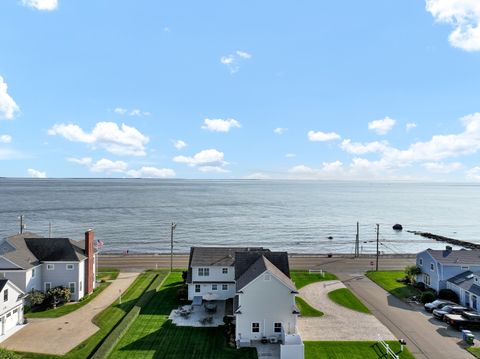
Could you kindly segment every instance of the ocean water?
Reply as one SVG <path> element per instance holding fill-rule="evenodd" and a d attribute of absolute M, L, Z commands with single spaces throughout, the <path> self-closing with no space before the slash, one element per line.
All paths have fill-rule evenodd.
<path fill-rule="evenodd" d="M 48 237 L 50 222 L 53 237 L 68 237 L 81 240 L 86 229 L 93 228 L 97 238 L 105 243 L 103 252 L 170 252 L 170 223 L 177 222 L 174 234 L 175 252 L 187 252 L 192 245 L 215 245 L 260 246 L 297 253 L 353 253 L 357 221 L 360 222 L 361 253 L 375 253 L 375 223 L 380 225 L 380 251 L 387 253 L 414 253 L 427 248 L 444 248 L 445 244 L 410 234 L 406 230 L 426 231 L 454 238 L 480 243 L 480 186 L 475 184 L 311 181 L 182 180 L 102 179 L 0 179 L 0 239 L 19 232 L 18 215 L 24 214 L 27 230 Z M 393 231 L 391 226 L 397 222 L 404 226 L 403 232 Z"/>

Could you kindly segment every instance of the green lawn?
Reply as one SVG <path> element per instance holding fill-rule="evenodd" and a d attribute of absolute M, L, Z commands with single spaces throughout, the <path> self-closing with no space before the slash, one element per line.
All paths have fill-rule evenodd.
<path fill-rule="evenodd" d="M 386 359 L 385 354 L 385 350 L 375 342 L 313 342 L 305 341 L 305 358 L 308 359 L 379 359 Z M 404 352 L 400 355 L 400 359 L 415 359 L 413 355 L 405 348 Z M 398 353 L 400 349 L 398 342 L 393 341 L 388 343 L 395 352 Z"/>
<path fill-rule="evenodd" d="M 324 313 L 310 306 L 305 300 L 298 296 L 294 299 L 296 300 L 296 304 L 301 313 L 302 318 L 303 317 L 320 317 L 324 315 Z"/>
<path fill-rule="evenodd" d="M 122 359 L 130 358 L 181 359 L 257 359 L 256 352 L 252 349 L 245 349 L 239 350 L 227 347 L 223 328 L 206 328 L 176 327 L 168 319 L 171 310 L 179 305 L 176 294 L 182 283 L 180 272 L 173 272 L 167 279 L 149 303 L 143 307 L 139 316 L 120 341 L 109 358 Z"/>
<path fill-rule="evenodd" d="M 118 277 L 120 270 L 115 268 L 102 267 L 98 269 L 97 278 L 97 280 L 104 280 L 102 281 L 114 280 Z"/>
<path fill-rule="evenodd" d="M 477 358 L 480 358 L 480 347 L 471 347 L 467 348 L 467 351 L 471 353 L 471 354 Z"/>
<path fill-rule="evenodd" d="M 347 288 L 341 288 L 336 290 L 335 290 L 328 293 L 328 297 L 334 302 L 340 305 L 353 310 L 364 313 L 370 314 L 370 310 Z"/>
<path fill-rule="evenodd" d="M 132 308 L 138 299 L 154 279 L 159 275 L 167 276 L 168 271 L 160 271 L 156 272 L 146 272 L 139 275 L 139 276 L 125 292 L 122 296 L 122 305 L 117 301 L 93 318 L 93 322 L 101 329 L 92 336 L 63 356 L 48 355 L 33 353 L 19 353 L 22 359 L 51 359 L 55 358 L 76 359 L 84 359 L 89 357 L 93 352 L 120 321 Z"/>
<path fill-rule="evenodd" d="M 416 295 L 420 295 L 420 291 L 414 288 L 403 283 L 400 283 L 395 280 L 398 278 L 402 278 L 406 275 L 404 271 L 368 271 L 366 276 L 377 284 L 384 289 L 393 295 L 401 299 L 405 299 Z"/>
<path fill-rule="evenodd" d="M 320 273 L 310 273 L 304 270 L 291 270 L 290 273 L 292 281 L 293 281 L 298 289 L 299 289 L 309 284 L 320 281 L 334 280 L 339 279 L 335 275 L 324 271 L 324 276 L 321 276 Z"/>

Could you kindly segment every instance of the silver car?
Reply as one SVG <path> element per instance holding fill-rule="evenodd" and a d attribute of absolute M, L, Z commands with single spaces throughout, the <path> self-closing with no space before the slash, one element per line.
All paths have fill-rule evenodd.
<path fill-rule="evenodd" d="M 448 300 L 438 299 L 430 303 L 426 303 L 424 306 L 424 308 L 427 312 L 431 312 L 436 309 L 440 309 L 447 305 L 455 305 L 457 304 L 453 302 Z"/>

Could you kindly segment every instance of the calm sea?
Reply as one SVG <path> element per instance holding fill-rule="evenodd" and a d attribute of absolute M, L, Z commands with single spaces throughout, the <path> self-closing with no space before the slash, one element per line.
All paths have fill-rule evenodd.
<path fill-rule="evenodd" d="M 360 222 L 361 251 L 372 254 L 375 250 L 375 224 L 380 223 L 380 250 L 386 253 L 413 253 L 426 248 L 443 248 L 444 244 L 407 233 L 392 231 L 392 225 L 399 222 L 406 229 L 423 231 L 480 243 L 480 186 L 473 184 L 366 182 L 268 181 L 251 181 L 102 179 L 0 179 L 0 238 L 17 233 L 19 226 L 17 217 L 23 213 L 28 230 L 48 237 L 50 222 L 52 227 L 52 236 L 81 239 L 86 228 L 95 228 L 96 237 L 105 243 L 104 252 L 168 252 L 170 243 L 170 222 L 176 222 L 175 238 L 175 251 L 186 253 L 191 245 L 212 245 L 259 246 L 299 253 L 326 253 L 330 252 L 353 253 L 356 228 L 356 221 Z"/>

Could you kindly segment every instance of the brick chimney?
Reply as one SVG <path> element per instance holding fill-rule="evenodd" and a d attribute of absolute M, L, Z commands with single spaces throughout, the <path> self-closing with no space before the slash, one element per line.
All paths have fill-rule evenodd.
<path fill-rule="evenodd" d="M 85 277 L 85 294 L 90 294 L 93 292 L 95 276 L 94 278 L 94 230 L 90 229 L 85 232 L 85 254 L 87 258 L 86 260 Z"/>

